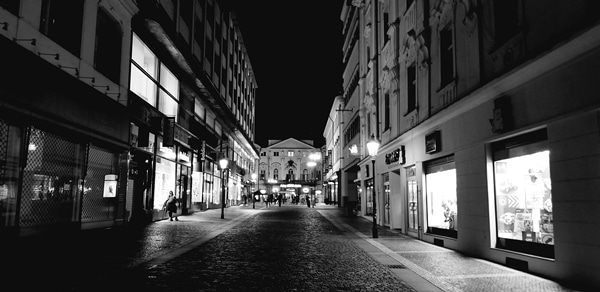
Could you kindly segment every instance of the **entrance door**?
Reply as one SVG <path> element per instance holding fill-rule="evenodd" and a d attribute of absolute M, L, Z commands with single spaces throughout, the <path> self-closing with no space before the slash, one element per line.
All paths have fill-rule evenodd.
<path fill-rule="evenodd" d="M 416 168 L 417 167 L 413 166 L 406 169 L 407 177 L 407 203 L 408 211 L 407 209 L 408 219 L 408 227 L 407 229 L 409 234 L 416 237 L 419 237 L 419 217 L 418 194 L 418 188 L 416 176 Z"/>

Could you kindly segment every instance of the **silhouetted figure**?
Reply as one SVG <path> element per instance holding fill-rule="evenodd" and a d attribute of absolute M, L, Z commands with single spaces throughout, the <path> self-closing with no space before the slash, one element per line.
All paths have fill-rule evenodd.
<path fill-rule="evenodd" d="M 174 217 L 175 221 L 179 221 L 176 214 L 177 210 L 176 199 L 172 191 L 169 191 L 169 195 L 163 206 L 163 207 L 168 213 L 171 222 L 172 222 Z"/>
<path fill-rule="evenodd" d="M 311 206 L 311 204 L 310 197 L 308 196 L 306 196 L 306 200 L 308 208 L 312 207 Z"/>

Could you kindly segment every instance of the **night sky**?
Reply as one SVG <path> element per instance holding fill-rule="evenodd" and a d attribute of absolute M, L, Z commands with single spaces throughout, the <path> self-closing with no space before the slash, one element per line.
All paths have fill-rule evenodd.
<path fill-rule="evenodd" d="M 245 44 L 256 78 L 258 86 L 256 108 L 256 144 L 266 148 L 268 140 L 293 138 L 314 140 L 314 147 L 320 147 L 325 143 L 323 133 L 334 98 L 341 93 L 343 68 L 342 59 L 342 24 L 340 17 L 343 0 L 310 1 L 240 0 L 225 0 L 226 4 L 231 6 L 237 17 Z"/>

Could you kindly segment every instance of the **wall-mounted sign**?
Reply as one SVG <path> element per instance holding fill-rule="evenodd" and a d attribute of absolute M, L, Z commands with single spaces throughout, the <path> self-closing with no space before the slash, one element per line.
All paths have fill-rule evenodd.
<path fill-rule="evenodd" d="M 510 100 L 508 96 L 504 96 L 494 100 L 493 118 L 488 120 L 492 127 L 492 133 L 502 133 L 508 131 L 512 129 L 512 110 Z"/>
<path fill-rule="evenodd" d="M 424 151 L 428 154 L 436 153 L 441 151 L 441 133 L 439 130 L 431 133 L 425 136 L 426 151 Z"/>
<path fill-rule="evenodd" d="M 396 162 L 400 164 L 404 164 L 405 162 L 405 146 L 401 144 L 400 148 L 386 154 L 385 156 L 385 160 L 386 164 L 390 164 Z"/>

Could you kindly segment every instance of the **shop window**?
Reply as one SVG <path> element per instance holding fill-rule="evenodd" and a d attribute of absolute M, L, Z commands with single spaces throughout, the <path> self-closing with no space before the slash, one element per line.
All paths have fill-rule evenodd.
<path fill-rule="evenodd" d="M 550 258 L 554 258 L 554 240 L 551 183 L 549 159 L 550 154 L 545 130 L 541 130 L 492 144 L 494 167 L 494 177 L 497 237 L 496 247 Z"/>
<path fill-rule="evenodd" d="M 374 184 L 373 179 L 370 179 L 366 181 L 366 188 L 365 192 L 366 202 L 365 215 L 372 215 L 373 213 L 373 192 Z"/>
<path fill-rule="evenodd" d="M 425 164 L 426 196 L 427 218 L 427 231 L 428 233 L 457 238 L 458 223 L 456 181 L 456 172 L 454 158 L 452 155 L 444 158 L 434 160 Z"/>
<path fill-rule="evenodd" d="M 20 147 L 22 143 L 22 136 L 21 129 L 15 126 L 9 125 L 0 119 L 0 230 L 9 227 L 15 227 L 17 222 L 17 205 L 18 183 L 20 178 L 19 163 L 21 158 Z M 38 146 L 31 145 L 30 149 Z"/>

